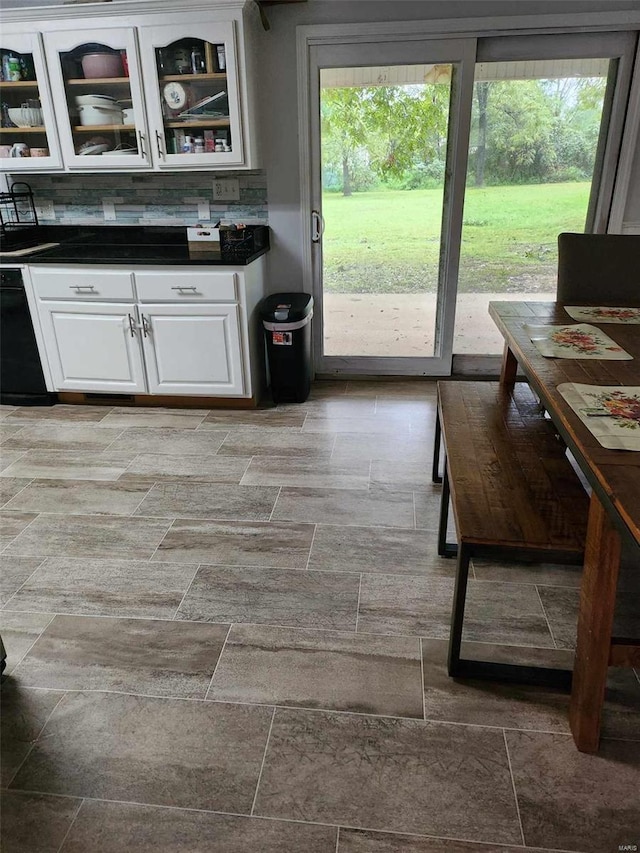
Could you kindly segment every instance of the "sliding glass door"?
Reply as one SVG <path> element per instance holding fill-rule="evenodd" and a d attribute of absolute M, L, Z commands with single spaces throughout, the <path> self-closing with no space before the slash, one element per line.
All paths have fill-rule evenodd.
<path fill-rule="evenodd" d="M 315 370 L 321 374 L 449 375 L 454 354 L 498 354 L 502 344 L 486 310 L 490 299 L 554 299 L 557 234 L 563 231 L 606 231 L 635 41 L 632 34 L 602 33 L 472 39 L 385 41 L 350 44 L 317 44 L 310 48 L 310 259 L 316 302 L 314 345 Z"/>

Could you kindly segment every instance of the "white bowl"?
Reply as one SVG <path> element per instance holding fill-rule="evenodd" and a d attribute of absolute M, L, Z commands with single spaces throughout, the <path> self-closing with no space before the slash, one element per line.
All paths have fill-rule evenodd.
<path fill-rule="evenodd" d="M 122 149 L 118 150 L 113 150 L 106 152 L 108 156 L 117 155 L 138 155 L 138 151 L 135 149 Z"/>
<path fill-rule="evenodd" d="M 43 125 L 43 115 L 41 109 L 32 107 L 8 108 L 8 114 L 11 121 L 18 127 L 35 127 Z"/>

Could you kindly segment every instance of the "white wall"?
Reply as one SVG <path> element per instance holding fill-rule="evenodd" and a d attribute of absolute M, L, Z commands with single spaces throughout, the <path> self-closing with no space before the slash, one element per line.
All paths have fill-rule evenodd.
<path fill-rule="evenodd" d="M 264 161 L 268 182 L 269 223 L 272 229 L 272 250 L 268 256 L 271 291 L 301 289 L 301 246 L 308 233 L 302 233 L 299 209 L 300 201 L 300 178 L 298 160 L 298 132 L 296 42 L 297 25 L 355 23 L 371 21 L 430 20 L 441 18 L 478 17 L 521 14 L 524 18 L 523 24 L 534 26 L 540 15 L 546 13 L 575 15 L 589 12 L 640 11 L 640 0 L 604 0 L 600 2 L 576 2 L 572 0 L 481 0 L 337 0 L 312 0 L 306 3 L 269 7 L 266 12 L 272 28 L 263 37 L 260 81 L 265 154 Z M 635 220 L 640 221 L 640 152 L 633 173 L 633 187 L 629 201 Z"/>

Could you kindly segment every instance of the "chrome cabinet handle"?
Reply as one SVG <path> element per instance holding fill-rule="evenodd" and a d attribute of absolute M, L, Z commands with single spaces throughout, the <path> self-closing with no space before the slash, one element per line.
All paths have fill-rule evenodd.
<path fill-rule="evenodd" d="M 158 153 L 158 156 L 163 159 L 166 159 L 166 152 L 164 149 L 163 141 L 164 142 L 163 138 L 159 131 L 156 130 L 155 134 L 156 136 L 156 141 Z"/>
<path fill-rule="evenodd" d="M 140 150 L 143 157 L 146 158 L 147 154 L 145 150 L 145 138 L 144 134 L 140 131 L 138 131 L 139 143 Z"/>
<path fill-rule="evenodd" d="M 137 325 L 133 317 L 129 314 L 126 316 L 128 317 L 129 327 L 130 333 L 132 337 L 135 337 Z"/>
<path fill-rule="evenodd" d="M 151 331 L 150 324 L 148 320 L 143 313 L 141 314 L 141 318 L 143 335 L 145 338 L 149 336 Z"/>
<path fill-rule="evenodd" d="M 70 285 L 70 289 L 74 290 L 79 293 L 93 293 L 97 292 L 94 285 Z"/>
<path fill-rule="evenodd" d="M 312 231 L 311 238 L 313 243 L 319 243 L 324 232 L 325 228 L 325 223 L 321 213 L 317 210 L 312 210 L 311 214 L 312 220 Z"/>
<path fill-rule="evenodd" d="M 181 292 L 188 291 L 195 293 L 197 292 L 197 288 L 194 286 L 172 286 L 171 289 L 174 290 Z"/>

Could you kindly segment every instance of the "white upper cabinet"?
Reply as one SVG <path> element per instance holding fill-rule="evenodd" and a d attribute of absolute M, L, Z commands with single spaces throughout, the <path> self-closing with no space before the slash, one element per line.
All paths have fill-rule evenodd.
<path fill-rule="evenodd" d="M 10 24 L 3 27 L 2 56 L 17 53 L 23 60 L 20 80 L 2 81 L 3 101 L 21 107 L 23 100 L 41 103 L 41 113 L 24 114 L 42 120 L 39 126 L 25 128 L 22 136 L 1 122 L 2 143 L 31 142 L 40 152 L 49 151 L 36 165 L 35 158 L 0 158 L 0 169 L 14 171 L 15 160 L 23 171 L 63 169 L 89 171 L 191 170 L 257 168 L 254 114 L 255 107 L 251 63 L 254 56 L 252 7 L 248 4 L 214 4 L 206 11 L 179 12 L 140 11 L 116 15 L 105 8 L 94 18 L 71 17 L 78 6 L 51 9 L 52 19 L 20 23 L 13 9 Z M 44 40 L 46 67 L 43 58 L 40 37 Z"/>
<path fill-rule="evenodd" d="M 0 61 L 2 69 L 2 78 L 0 82 L 0 98 L 2 109 L 0 121 L 0 168 L 13 172 L 50 170 L 61 168 L 62 163 L 55 125 L 54 112 L 45 67 L 40 36 L 32 33 L 9 33 L 3 30 L 0 40 Z"/>
<path fill-rule="evenodd" d="M 70 169 L 138 169 L 151 167 L 135 32 L 133 28 L 102 28 L 94 33 L 72 30 L 45 34 L 46 52 L 64 160 Z"/>
<path fill-rule="evenodd" d="M 239 85 L 234 26 L 233 22 L 212 23 L 204 20 L 172 25 L 147 26 L 140 29 L 141 51 L 149 120 L 155 136 L 155 154 L 159 168 L 200 168 L 208 166 L 242 166 L 245 161 L 239 98 Z"/>

